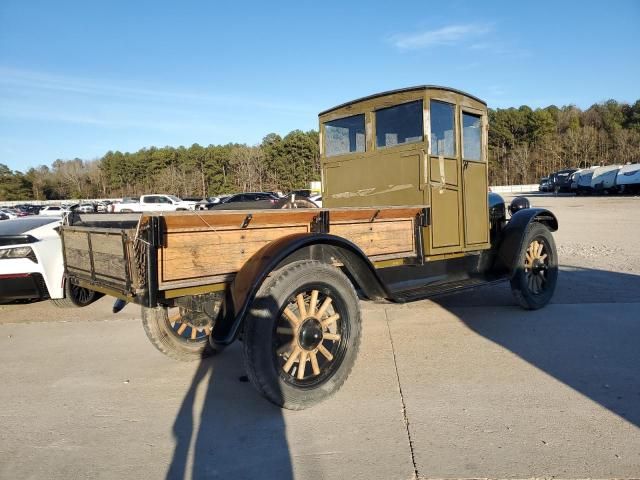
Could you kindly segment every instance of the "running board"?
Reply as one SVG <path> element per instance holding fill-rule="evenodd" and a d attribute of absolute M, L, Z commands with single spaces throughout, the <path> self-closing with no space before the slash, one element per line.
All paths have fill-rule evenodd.
<path fill-rule="evenodd" d="M 469 278 L 467 279 L 433 285 L 427 285 L 416 288 L 392 292 L 394 302 L 404 303 L 428 298 L 443 295 L 455 293 L 464 290 L 474 288 L 481 286 L 496 284 L 505 281 L 505 278 L 494 280 L 489 280 L 478 278 Z"/>

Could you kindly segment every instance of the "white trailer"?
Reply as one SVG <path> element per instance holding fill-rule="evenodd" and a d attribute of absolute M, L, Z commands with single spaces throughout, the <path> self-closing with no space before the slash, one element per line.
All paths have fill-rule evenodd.
<path fill-rule="evenodd" d="M 596 193 L 604 194 L 613 193 L 616 189 L 616 178 L 621 166 L 619 165 L 609 165 L 595 169 L 591 181 L 591 186 L 595 194 Z"/>
<path fill-rule="evenodd" d="M 617 173 L 616 183 L 622 193 L 640 193 L 640 163 L 623 165 Z"/>

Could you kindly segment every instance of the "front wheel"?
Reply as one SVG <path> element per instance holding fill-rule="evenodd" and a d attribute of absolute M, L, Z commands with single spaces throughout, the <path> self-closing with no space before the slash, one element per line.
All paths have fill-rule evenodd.
<path fill-rule="evenodd" d="M 522 308 L 533 310 L 541 308 L 549 302 L 553 295 L 556 287 L 558 272 L 558 266 L 556 246 L 551 232 L 544 225 L 534 221 L 528 226 L 517 261 L 511 283 L 512 293 Z"/>
<path fill-rule="evenodd" d="M 259 392 L 274 404 L 288 409 L 299 410 L 313 405 L 336 393 L 349 376 L 355 360 L 360 343 L 361 321 L 357 295 L 349 279 L 338 268 L 316 261 L 299 261 L 288 265 L 273 273 L 262 285 L 244 322 L 244 355 L 248 376 Z"/>

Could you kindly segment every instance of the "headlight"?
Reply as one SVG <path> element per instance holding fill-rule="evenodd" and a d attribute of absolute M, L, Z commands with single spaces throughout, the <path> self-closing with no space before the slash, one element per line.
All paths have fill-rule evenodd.
<path fill-rule="evenodd" d="M 38 263 L 36 256 L 31 247 L 25 246 L 23 247 L 18 247 L 0 250 L 0 259 L 21 258 L 28 258 L 34 262 L 34 263 Z"/>

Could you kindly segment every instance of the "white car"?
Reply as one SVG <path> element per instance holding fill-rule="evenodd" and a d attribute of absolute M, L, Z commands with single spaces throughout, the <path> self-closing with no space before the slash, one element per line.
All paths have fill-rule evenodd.
<path fill-rule="evenodd" d="M 39 215 L 44 216 L 52 216 L 61 217 L 69 211 L 63 207 L 59 206 L 46 206 L 39 211 Z"/>
<path fill-rule="evenodd" d="M 0 211 L 9 217 L 9 219 L 14 219 L 18 218 L 17 214 L 7 209 L 0 209 Z"/>
<path fill-rule="evenodd" d="M 319 208 L 322 208 L 322 195 L 313 195 L 307 198 L 316 204 Z"/>
<path fill-rule="evenodd" d="M 64 267 L 61 240 L 56 229 L 61 223 L 60 218 L 33 216 L 5 221 L 0 223 L 0 302 L 18 300 L 51 299 L 54 304 L 61 307 L 87 306 L 102 295 L 97 292 L 73 285 L 64 280 Z"/>

